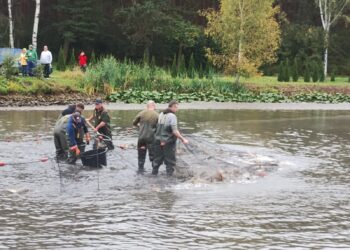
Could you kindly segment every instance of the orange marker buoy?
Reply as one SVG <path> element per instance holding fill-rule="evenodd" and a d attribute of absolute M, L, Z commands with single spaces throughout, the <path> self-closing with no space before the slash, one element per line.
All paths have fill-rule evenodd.
<path fill-rule="evenodd" d="M 0 167 L 2 167 L 6 165 L 4 162 L 0 162 Z"/>

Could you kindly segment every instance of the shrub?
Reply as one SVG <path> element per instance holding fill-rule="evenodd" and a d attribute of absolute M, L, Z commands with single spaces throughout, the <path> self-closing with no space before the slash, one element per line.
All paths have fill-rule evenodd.
<path fill-rule="evenodd" d="M 311 64 L 312 77 L 312 81 L 315 82 L 317 82 L 319 79 L 319 67 L 318 65 L 314 60 Z"/>
<path fill-rule="evenodd" d="M 331 80 L 330 78 L 331 82 L 335 82 L 335 70 L 332 70 L 331 75 Z"/>
<path fill-rule="evenodd" d="M 278 76 L 277 78 L 278 82 L 283 82 L 284 80 L 284 73 L 283 66 L 284 68 L 283 63 L 284 62 L 280 62 L 278 70 Z"/>
<path fill-rule="evenodd" d="M 297 58 L 294 58 L 294 61 L 292 66 L 291 69 L 292 72 L 291 73 L 293 81 L 293 82 L 297 82 L 299 77 L 298 70 L 298 62 Z"/>
<path fill-rule="evenodd" d="M 290 67 L 288 58 L 284 64 L 283 71 L 284 71 L 283 76 L 284 74 L 284 79 L 282 79 L 286 82 L 289 82 L 290 80 Z"/>
<path fill-rule="evenodd" d="M 188 72 L 188 77 L 193 79 L 195 76 L 195 63 L 193 54 L 192 52 L 189 62 L 188 70 L 187 74 Z"/>
<path fill-rule="evenodd" d="M 19 73 L 18 66 L 17 68 L 17 63 L 14 57 L 5 57 L 2 65 L 0 69 L 1 70 L 1 74 L 5 76 L 6 79 L 12 79 L 15 75 Z"/>
<path fill-rule="evenodd" d="M 76 64 L 77 64 L 76 61 L 75 52 L 73 47 L 71 53 L 69 63 L 68 65 L 70 70 L 73 70 Z"/>
<path fill-rule="evenodd" d="M 309 62 L 307 62 L 305 63 L 304 76 L 304 82 L 310 82 L 310 67 Z"/>

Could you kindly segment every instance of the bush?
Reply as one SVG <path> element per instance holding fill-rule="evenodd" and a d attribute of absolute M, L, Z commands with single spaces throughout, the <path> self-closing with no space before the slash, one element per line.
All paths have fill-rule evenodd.
<path fill-rule="evenodd" d="M 70 70 L 73 70 L 75 66 L 76 64 L 77 66 L 76 60 L 74 48 L 73 47 L 71 53 L 69 63 L 68 65 Z"/>
<path fill-rule="evenodd" d="M 289 61 L 288 58 L 284 64 L 283 71 L 284 71 L 283 75 L 284 77 L 283 81 L 288 82 L 290 81 L 290 70 Z"/>
<path fill-rule="evenodd" d="M 284 68 L 283 64 L 284 66 L 283 62 L 280 62 L 278 70 L 278 76 L 277 78 L 278 82 L 283 82 L 284 80 L 284 73 L 283 66 Z"/>
<path fill-rule="evenodd" d="M 319 79 L 319 68 L 318 64 L 314 61 L 314 63 L 313 61 L 311 65 L 312 75 L 312 80 L 313 82 L 317 82 Z"/>
<path fill-rule="evenodd" d="M 293 81 L 293 82 L 297 82 L 299 77 L 298 70 L 298 63 L 297 58 L 294 58 L 294 60 L 293 64 L 291 68 L 291 73 Z"/>
<path fill-rule="evenodd" d="M 17 63 L 14 57 L 5 57 L 5 58 L 2 65 L 0 69 L 1 71 L 1 75 L 4 75 L 6 79 L 11 79 L 16 75 L 19 73 L 18 66 L 17 68 Z"/>
<path fill-rule="evenodd" d="M 332 70 L 331 75 L 331 79 L 330 80 L 331 82 L 335 82 L 335 70 Z"/>
<path fill-rule="evenodd" d="M 310 67 L 309 62 L 307 62 L 305 63 L 304 76 L 304 82 L 310 82 Z"/>
<path fill-rule="evenodd" d="M 37 64 L 36 67 L 33 68 L 33 73 L 35 77 L 39 79 L 43 79 L 44 74 L 43 76 L 44 66 L 41 64 Z"/>

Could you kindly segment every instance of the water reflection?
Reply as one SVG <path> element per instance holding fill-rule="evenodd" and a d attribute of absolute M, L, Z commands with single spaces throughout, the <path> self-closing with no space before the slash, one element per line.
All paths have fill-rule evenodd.
<path fill-rule="evenodd" d="M 251 154 L 268 157 L 281 163 L 281 168 L 253 182 L 202 183 L 171 179 L 162 174 L 157 178 L 152 178 L 148 172 L 144 177 L 136 175 L 137 162 L 136 152 L 132 147 L 124 151 L 118 148 L 108 154 L 108 167 L 98 171 L 85 171 L 75 167 L 62 166 L 62 175 L 60 180 L 57 166 L 50 162 L 0 167 L 0 248 L 29 249 L 61 249 L 65 248 L 108 249 L 134 248 L 143 249 L 199 249 L 216 248 L 220 249 L 301 248 L 347 248 L 350 244 L 349 236 L 350 196 L 349 139 L 348 124 L 350 120 L 349 111 L 252 111 L 216 110 L 202 111 L 179 111 L 180 128 L 195 138 L 206 138 L 195 142 L 200 146 L 208 140 L 240 154 L 231 154 L 228 158 L 237 164 Z M 58 112 L 46 111 L 16 112 L 0 112 L 0 161 L 7 162 L 27 161 L 53 155 L 52 129 Z M 126 131 L 137 111 L 112 111 L 112 121 L 115 144 L 136 144 L 136 134 L 131 134 Z M 148 162 L 145 169 L 151 170 Z"/>

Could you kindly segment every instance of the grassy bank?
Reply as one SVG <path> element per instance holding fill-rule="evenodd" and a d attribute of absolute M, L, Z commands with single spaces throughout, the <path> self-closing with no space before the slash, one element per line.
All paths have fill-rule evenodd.
<path fill-rule="evenodd" d="M 63 72 L 55 70 L 49 79 L 41 79 L 30 77 L 13 77 L 9 80 L 0 76 L 0 95 L 20 94 L 24 95 L 81 93 L 91 95 L 101 95 L 112 101 L 120 101 L 128 103 L 140 103 L 152 99 L 160 103 L 175 99 L 183 102 L 200 101 L 241 102 L 318 102 L 333 103 L 350 101 L 350 84 L 347 77 L 337 77 L 335 82 L 331 82 L 328 78 L 325 82 L 305 83 L 301 79 L 297 82 L 278 82 L 276 77 L 265 77 L 242 78 L 240 84 L 235 84 L 233 77 L 217 75 L 212 72 L 205 74 L 194 73 L 190 76 L 184 74 L 174 77 L 169 70 L 150 65 L 139 64 L 128 61 L 118 61 L 112 57 L 107 57 L 91 67 L 84 74 L 77 68 Z"/>

